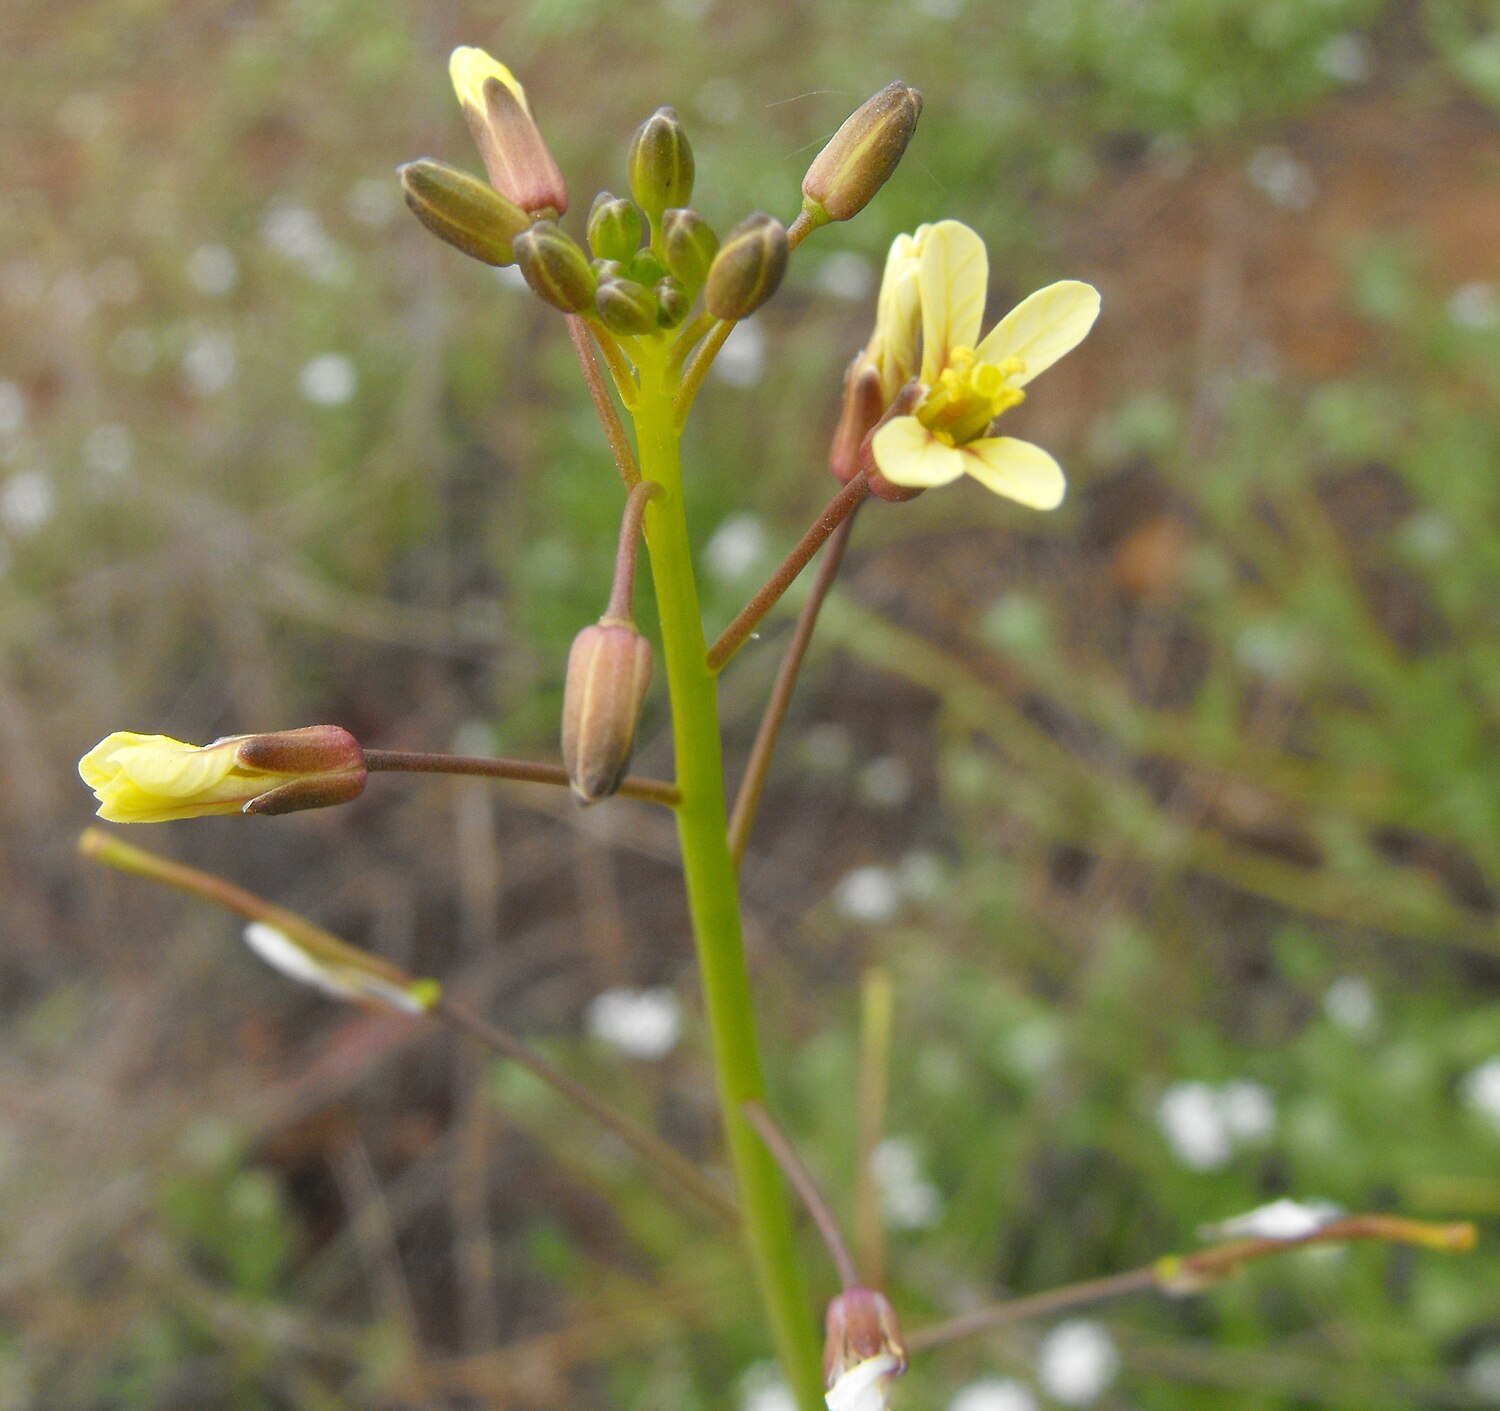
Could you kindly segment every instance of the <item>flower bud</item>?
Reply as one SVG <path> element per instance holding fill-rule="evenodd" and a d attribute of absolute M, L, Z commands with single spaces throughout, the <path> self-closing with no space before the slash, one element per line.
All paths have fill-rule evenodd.
<path fill-rule="evenodd" d="M 706 283 L 705 300 L 708 311 L 716 317 L 727 320 L 740 320 L 750 315 L 775 293 L 785 273 L 789 257 L 789 248 L 786 230 L 780 221 L 762 212 L 755 212 L 731 231 L 712 262 Z"/>
<path fill-rule="evenodd" d="M 881 419 L 884 408 L 884 398 L 879 370 L 861 354 L 851 362 L 846 372 L 840 418 L 829 453 L 829 468 L 837 480 L 846 485 L 860 469 L 860 451 L 865 439 Z"/>
<path fill-rule="evenodd" d="M 828 1411 L 874 1411 L 885 1406 L 888 1384 L 906 1370 L 907 1356 L 894 1311 L 883 1294 L 861 1287 L 847 1289 L 829 1303 L 825 1322 L 826 1332 L 824 1364 Z"/>
<path fill-rule="evenodd" d="M 469 256 L 493 266 L 506 266 L 514 263 L 512 240 L 531 224 L 531 217 L 492 187 L 447 164 L 423 158 L 397 168 L 407 205 L 429 231 Z"/>
<path fill-rule="evenodd" d="M 703 286 L 719 246 L 718 237 L 707 221 L 694 210 L 687 208 L 673 208 L 664 212 L 662 219 L 663 249 L 667 268 L 687 289 L 695 291 Z"/>
<path fill-rule="evenodd" d="M 601 282 L 595 296 L 595 306 L 604 325 L 615 333 L 634 335 L 655 331 L 657 325 L 658 306 L 653 292 L 642 284 L 627 278 L 613 278 Z"/>
<path fill-rule="evenodd" d="M 658 306 L 657 316 L 658 326 L 668 329 L 674 328 L 681 324 L 690 311 L 693 303 L 692 297 L 676 279 L 668 277 L 657 282 L 654 288 Z"/>
<path fill-rule="evenodd" d="M 845 121 L 809 168 L 803 182 L 804 208 L 816 223 L 847 220 L 863 209 L 894 172 L 914 133 L 923 106 L 918 91 L 897 80 L 869 99 Z"/>
<path fill-rule="evenodd" d="M 107 737 L 79 762 L 79 772 L 99 800 L 98 816 L 112 822 L 153 822 L 241 812 L 275 814 L 339 804 L 354 799 L 363 791 L 366 775 L 364 755 L 356 739 L 337 726 L 316 726 L 271 734 L 228 737 L 201 748 L 167 737 L 118 732 Z"/>
<path fill-rule="evenodd" d="M 577 634 L 570 652 L 565 687 L 562 723 L 562 757 L 575 795 L 584 803 L 593 803 L 614 793 L 626 773 L 652 668 L 652 652 L 648 640 L 626 619 L 608 616 Z"/>
<path fill-rule="evenodd" d="M 695 173 L 694 158 L 680 118 L 672 107 L 663 106 L 640 126 L 631 142 L 627 162 L 631 192 L 654 226 L 658 226 L 665 208 L 685 205 L 691 196 Z"/>
<path fill-rule="evenodd" d="M 253 919 L 242 932 L 245 943 L 261 960 L 287 977 L 334 998 L 378 1010 L 385 1009 L 416 1017 L 431 1012 L 441 1002 L 441 987 L 436 980 L 413 977 L 385 959 L 362 950 L 288 913 L 283 913 L 280 926 Z"/>
<path fill-rule="evenodd" d="M 529 287 L 544 301 L 568 313 L 578 313 L 593 306 L 596 279 L 585 252 L 550 219 L 536 222 L 513 241 L 516 262 Z"/>
<path fill-rule="evenodd" d="M 533 119 L 524 90 L 508 69 L 481 49 L 460 46 L 450 57 L 450 76 L 494 189 L 533 216 L 560 216 L 569 204 L 564 180 Z"/>
<path fill-rule="evenodd" d="M 587 231 L 589 245 L 595 257 L 626 263 L 634 258 L 640 246 L 643 235 L 643 224 L 640 210 L 631 202 L 602 191 L 594 201 L 589 217 Z"/>
<path fill-rule="evenodd" d="M 626 272 L 628 278 L 644 285 L 653 285 L 666 276 L 667 270 L 655 254 L 649 249 L 641 249 L 628 264 Z"/>
<path fill-rule="evenodd" d="M 907 487 L 894 484 L 881 473 L 873 452 L 873 440 L 876 431 L 890 420 L 910 414 L 924 398 L 924 388 L 914 378 L 902 387 L 890 405 L 865 435 L 859 446 L 858 464 L 866 473 L 871 493 L 887 502 L 898 503 L 912 499 L 923 492 L 922 487 Z"/>

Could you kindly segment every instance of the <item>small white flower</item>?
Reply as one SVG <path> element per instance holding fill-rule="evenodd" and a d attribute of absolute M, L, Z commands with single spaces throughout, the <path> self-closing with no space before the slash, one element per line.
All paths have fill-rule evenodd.
<path fill-rule="evenodd" d="M 764 1362 L 752 1365 L 740 1379 L 740 1411 L 796 1411 L 796 1401 L 790 1389 L 782 1379 L 775 1363 Z"/>
<path fill-rule="evenodd" d="M 1453 322 L 1463 327 L 1474 329 L 1492 328 L 1500 321 L 1500 301 L 1497 297 L 1494 284 L 1482 281 L 1475 281 L 1461 285 L 1450 297 L 1448 304 L 1449 315 Z"/>
<path fill-rule="evenodd" d="M 235 380 L 238 364 L 238 353 L 232 335 L 225 330 L 202 332 L 192 341 L 182 359 L 182 371 L 191 391 L 201 396 L 212 396 L 225 390 Z"/>
<path fill-rule="evenodd" d="M 123 474 L 129 467 L 133 456 L 133 439 L 128 428 L 120 423 L 107 423 L 94 428 L 85 439 L 82 447 L 83 459 L 90 470 L 101 479 L 111 479 Z"/>
<path fill-rule="evenodd" d="M 1371 1034 L 1378 1023 L 1378 1005 L 1373 989 L 1365 979 L 1355 976 L 1346 976 L 1336 980 L 1330 985 L 1323 998 L 1323 1010 L 1331 1022 L 1353 1034 L 1363 1036 Z"/>
<path fill-rule="evenodd" d="M 1463 1372 L 1463 1380 L 1469 1391 L 1484 1404 L 1500 1406 L 1500 1346 L 1492 1345 L 1481 1349 L 1471 1360 Z"/>
<path fill-rule="evenodd" d="M 351 359 L 339 353 L 325 353 L 314 358 L 304 365 L 299 374 L 298 385 L 303 398 L 314 405 L 335 406 L 349 402 L 357 388 L 357 372 Z"/>
<path fill-rule="evenodd" d="M 1471 1071 L 1462 1081 L 1463 1096 L 1470 1107 L 1483 1116 L 1500 1130 L 1500 1055 L 1488 1060 Z"/>
<path fill-rule="evenodd" d="M 1037 1376 L 1045 1392 L 1055 1400 L 1068 1406 L 1081 1407 L 1091 1404 L 1105 1392 L 1118 1374 L 1120 1361 L 1113 1339 L 1100 1323 L 1076 1318 L 1059 1324 L 1043 1338 L 1037 1353 Z"/>
<path fill-rule="evenodd" d="M 829 1411 L 883 1411 L 887 1404 L 890 1384 L 903 1368 L 900 1360 L 891 1353 L 882 1353 L 857 1364 L 841 1374 L 826 1393 L 825 1400 Z"/>
<path fill-rule="evenodd" d="M 1195 1170 L 1205 1171 L 1222 1167 L 1232 1158 L 1233 1148 L 1216 1093 L 1207 1083 L 1191 1081 L 1175 1084 L 1166 1090 L 1158 1102 L 1157 1123 L 1175 1153 L 1184 1164 Z"/>
<path fill-rule="evenodd" d="M 865 256 L 853 251 L 840 251 L 827 256 L 818 270 L 818 284 L 833 297 L 853 302 L 865 299 L 875 285 L 876 271 L 872 262 Z"/>
<path fill-rule="evenodd" d="M 969 1384 L 959 1390 L 949 1405 L 948 1411 L 1040 1411 L 1037 1399 L 1028 1387 L 1012 1379 L 998 1378 L 985 1378 Z"/>
<path fill-rule="evenodd" d="M 1284 1198 L 1257 1208 L 1245 1214 L 1201 1229 L 1202 1238 L 1256 1238 L 1286 1241 L 1306 1238 L 1344 1215 L 1344 1211 L 1336 1205 L 1325 1201 L 1300 1202 Z"/>
<path fill-rule="evenodd" d="M 1219 1101 L 1224 1124 L 1231 1138 L 1238 1142 L 1254 1143 L 1266 1140 L 1274 1132 L 1276 1121 L 1275 1100 L 1269 1089 L 1262 1084 L 1247 1080 L 1236 1080 L 1225 1085 L 1221 1091 Z"/>
<path fill-rule="evenodd" d="M 728 516 L 717 528 L 706 544 L 703 553 L 705 565 L 711 575 L 723 582 L 733 582 L 744 577 L 762 561 L 766 553 L 767 539 L 762 521 L 754 514 L 741 513 Z"/>
<path fill-rule="evenodd" d="M 1312 174 L 1285 149 L 1280 147 L 1259 147 L 1251 156 L 1247 165 L 1247 175 L 1276 205 L 1299 211 L 1307 209 L 1315 198 L 1317 190 Z"/>
<path fill-rule="evenodd" d="M 899 910 L 900 896 L 894 877 L 888 869 L 876 866 L 867 866 L 852 870 L 841 879 L 834 889 L 834 905 L 845 918 L 856 923 L 879 924 L 891 921 Z"/>
<path fill-rule="evenodd" d="M 942 1211 L 942 1195 L 938 1188 L 923 1175 L 915 1148 L 909 1140 L 892 1136 L 879 1143 L 871 1155 L 872 1173 L 881 1197 L 882 1208 L 888 1225 L 899 1230 L 916 1230 L 929 1228 L 939 1221 Z"/>
<path fill-rule="evenodd" d="M 681 1036 L 682 1016 L 680 1003 L 674 991 L 666 987 L 644 989 L 619 988 L 603 992 L 591 1001 L 586 1014 L 586 1025 L 592 1035 L 631 1057 L 648 1060 L 665 1058 L 676 1046 Z"/>
<path fill-rule="evenodd" d="M 53 516 L 56 498 L 52 480 L 43 470 L 31 470 L 13 475 L 0 484 L 0 524 L 16 536 L 30 536 L 40 531 Z"/>
<path fill-rule="evenodd" d="M 189 256 L 186 265 L 188 279 L 200 292 L 213 296 L 222 296 L 231 292 L 238 280 L 238 265 L 232 253 L 224 245 L 210 243 L 197 246 Z"/>
<path fill-rule="evenodd" d="M 712 370 L 719 379 L 736 388 L 750 388 L 759 381 L 764 368 L 767 335 L 757 321 L 741 321 L 735 325 L 716 358 Z"/>

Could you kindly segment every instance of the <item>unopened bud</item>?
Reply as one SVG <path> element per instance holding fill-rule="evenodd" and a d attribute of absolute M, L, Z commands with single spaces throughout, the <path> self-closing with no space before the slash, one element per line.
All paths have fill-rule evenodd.
<path fill-rule="evenodd" d="M 627 165 L 632 195 L 656 228 L 666 207 L 684 206 L 691 197 L 695 173 L 694 157 L 680 118 L 673 108 L 665 106 L 660 108 L 639 127 L 630 144 Z"/>
<path fill-rule="evenodd" d="M 667 270 L 651 249 L 641 249 L 627 265 L 626 276 L 638 283 L 651 286 L 666 276 Z"/>
<path fill-rule="evenodd" d="M 449 74 L 494 188 L 533 217 L 565 213 L 568 202 L 566 187 L 560 171 L 532 117 L 524 90 L 508 69 L 479 48 L 461 47 L 452 52 Z"/>
<path fill-rule="evenodd" d="M 587 230 L 589 245 L 595 257 L 627 263 L 635 257 L 643 236 L 643 224 L 640 211 L 631 201 L 602 192 L 595 200 L 590 212 Z"/>
<path fill-rule="evenodd" d="M 628 278 L 613 278 L 601 281 L 595 296 L 595 306 L 603 323 L 612 331 L 620 334 L 635 335 L 653 331 L 657 326 L 658 305 L 654 294 L 644 285 Z"/>
<path fill-rule="evenodd" d="M 717 234 L 702 216 L 690 208 L 674 208 L 665 211 L 662 218 L 662 244 L 667 268 L 687 289 L 695 291 L 703 286 L 720 245 Z"/>
<path fill-rule="evenodd" d="M 910 414 L 923 401 L 924 391 L 920 383 L 913 379 L 905 384 L 874 426 L 866 434 L 859 446 L 858 464 L 866 473 L 871 493 L 887 502 L 898 503 L 912 499 L 923 492 L 923 488 L 895 485 L 882 474 L 876 461 L 873 449 L 873 442 L 876 432 L 889 421 Z"/>
<path fill-rule="evenodd" d="M 846 371 L 840 417 L 830 449 L 828 466 L 837 480 L 846 485 L 859 472 L 861 448 L 866 438 L 878 423 L 884 410 L 884 400 L 879 370 L 861 355 L 853 360 Z"/>
<path fill-rule="evenodd" d="M 848 1288 L 829 1303 L 825 1321 L 826 1333 L 824 1366 L 828 1405 L 836 1411 L 862 1411 L 865 1407 L 885 1406 L 885 1386 L 905 1371 L 908 1359 L 894 1310 L 883 1294 L 863 1287 Z"/>
<path fill-rule="evenodd" d="M 585 253 L 553 220 L 539 221 L 516 238 L 513 244 L 516 263 L 530 288 L 545 301 L 567 313 L 576 313 L 592 307 L 597 280 Z"/>
<path fill-rule="evenodd" d="M 245 804 L 246 814 L 275 815 L 347 802 L 359 796 L 365 787 L 367 772 L 363 750 L 352 734 L 335 725 L 322 725 L 246 737 L 235 752 L 240 766 L 269 774 L 297 776 Z"/>
<path fill-rule="evenodd" d="M 487 184 L 452 166 L 425 157 L 397 168 L 406 204 L 429 231 L 469 256 L 493 266 L 506 266 L 514 263 L 513 240 L 532 223 L 530 216 Z"/>
<path fill-rule="evenodd" d="M 707 278 L 705 301 L 708 311 L 718 319 L 739 320 L 750 315 L 775 293 L 785 273 L 789 257 L 787 233 L 781 222 L 763 212 L 756 212 L 737 225 L 729 234 L 713 261 Z"/>
<path fill-rule="evenodd" d="M 918 91 L 897 80 L 869 99 L 845 121 L 809 168 L 803 182 L 804 207 L 817 223 L 847 220 L 863 209 L 894 172 L 914 133 L 923 106 Z"/>
<path fill-rule="evenodd" d="M 626 619 L 608 616 L 577 634 L 570 652 L 565 687 L 562 724 L 562 756 L 574 794 L 585 803 L 592 803 L 615 793 L 628 768 L 639 718 L 651 675 L 652 653 L 648 640 Z"/>
<path fill-rule="evenodd" d="M 676 327 L 686 318 L 692 307 L 692 297 L 677 280 L 669 277 L 661 280 L 654 287 L 658 307 L 657 318 L 659 326 L 668 329 Z"/>

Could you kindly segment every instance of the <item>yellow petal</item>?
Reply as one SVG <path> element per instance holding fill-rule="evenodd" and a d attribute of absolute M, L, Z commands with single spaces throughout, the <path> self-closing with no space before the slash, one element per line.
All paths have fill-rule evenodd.
<path fill-rule="evenodd" d="M 1013 437 L 984 438 L 970 443 L 961 449 L 964 471 L 995 493 L 1014 500 L 1033 509 L 1048 510 L 1056 508 L 1065 496 L 1065 479 L 1062 469 L 1050 454 L 1034 444 Z"/>
<path fill-rule="evenodd" d="M 484 84 L 491 78 L 497 79 L 514 94 L 523 109 L 529 114 L 530 110 L 523 88 L 508 69 L 482 49 L 464 46 L 455 49 L 450 58 L 450 77 L 460 103 L 481 113 L 485 112 L 488 106 L 484 97 Z"/>
<path fill-rule="evenodd" d="M 1059 281 L 1029 296 L 994 327 L 976 350 L 981 362 L 1000 363 L 1013 356 L 1024 362 L 1024 370 L 1011 378 L 1011 386 L 1022 386 L 1074 348 L 1088 334 L 1100 311 L 1100 296 L 1095 288 L 1081 281 Z"/>
<path fill-rule="evenodd" d="M 894 418 L 876 432 L 871 443 L 875 461 L 882 475 L 893 484 L 909 488 L 926 488 L 951 483 L 965 471 L 965 459 L 960 451 L 940 441 L 913 416 Z"/>
<path fill-rule="evenodd" d="M 982 240 L 974 231 L 957 221 L 943 221 L 928 228 L 922 235 L 919 277 L 923 327 L 922 381 L 931 387 L 947 363 L 950 350 L 955 347 L 973 347 L 978 338 L 983 316 L 987 282 L 987 254 Z"/>
<path fill-rule="evenodd" d="M 917 238 L 902 234 L 893 242 L 883 274 L 877 307 L 876 327 L 867 349 L 881 376 L 882 391 L 887 403 L 918 370 L 921 317 L 919 282 L 919 244 Z"/>

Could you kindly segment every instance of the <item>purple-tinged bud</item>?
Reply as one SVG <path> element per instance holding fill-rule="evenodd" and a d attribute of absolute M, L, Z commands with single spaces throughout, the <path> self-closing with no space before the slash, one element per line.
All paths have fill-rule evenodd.
<path fill-rule="evenodd" d="M 582 312 L 593 305 L 596 286 L 596 276 L 585 253 L 553 220 L 542 220 L 518 236 L 513 243 L 516 262 L 529 287 L 546 302 L 568 313 Z"/>
<path fill-rule="evenodd" d="M 655 296 L 645 285 L 628 278 L 614 278 L 600 282 L 595 297 L 595 307 L 603 324 L 613 332 L 626 335 L 637 335 L 654 331 L 657 327 L 658 306 Z"/>
<path fill-rule="evenodd" d="M 608 616 L 577 634 L 570 652 L 565 687 L 561 739 L 562 756 L 574 794 L 587 805 L 615 793 L 628 768 L 639 718 L 651 675 L 653 654 L 648 640 L 626 619 Z"/>
<path fill-rule="evenodd" d="M 691 197 L 695 174 L 695 160 L 681 120 L 673 108 L 664 105 L 642 124 L 632 139 L 627 160 L 630 188 L 635 200 L 646 213 L 653 226 L 658 227 L 665 208 L 685 205 Z"/>
<path fill-rule="evenodd" d="M 697 212 L 689 208 L 674 208 L 665 211 L 662 218 L 662 244 L 666 265 L 671 274 L 689 290 L 695 291 L 703 286 L 719 248 L 719 239 L 709 223 Z"/>
<path fill-rule="evenodd" d="M 706 283 L 705 302 L 708 311 L 717 318 L 734 321 L 748 317 L 775 293 L 785 273 L 790 253 L 786 230 L 782 223 L 764 212 L 756 212 L 737 225 L 729 234 L 712 262 Z"/>
<path fill-rule="evenodd" d="M 589 215 L 587 232 L 590 249 L 596 258 L 628 263 L 634 258 L 641 244 L 644 230 L 642 217 L 638 208 L 629 200 L 614 197 L 609 192 L 601 192 L 594 202 Z"/>
<path fill-rule="evenodd" d="M 873 439 L 876 431 L 890 420 L 910 414 L 922 401 L 925 393 L 921 384 L 913 379 L 902 387 L 891 404 L 866 434 L 859 446 L 859 467 L 866 472 L 871 494 L 892 504 L 907 501 L 924 492 L 922 488 L 901 486 L 888 481 L 880 471 L 873 452 Z"/>
<path fill-rule="evenodd" d="M 923 103 L 918 91 L 897 80 L 869 99 L 845 121 L 809 168 L 803 182 L 804 208 L 817 224 L 849 219 L 863 209 L 894 172 L 915 131 Z"/>
<path fill-rule="evenodd" d="M 487 184 L 448 164 L 425 158 L 404 164 L 397 170 L 407 205 L 428 230 L 464 253 L 487 264 L 500 267 L 514 263 L 513 240 L 532 223 L 530 216 Z"/>
<path fill-rule="evenodd" d="M 455 50 L 450 60 L 450 76 L 494 189 L 534 217 L 561 216 L 569 205 L 566 188 L 560 171 L 532 117 L 524 90 L 507 68 L 478 48 L 462 47 Z"/>
<path fill-rule="evenodd" d="M 861 354 L 852 361 L 846 371 L 840 417 L 830 449 L 829 466 L 833 476 L 846 485 L 859 472 L 861 448 L 866 438 L 879 422 L 884 410 L 884 398 L 879 370 Z"/>
<path fill-rule="evenodd" d="M 826 1336 L 824 1358 L 825 1383 L 829 1408 L 862 1408 L 885 1405 L 885 1387 L 907 1369 L 906 1351 L 894 1310 L 883 1294 L 863 1287 L 848 1288 L 829 1303 L 825 1320 Z"/>
<path fill-rule="evenodd" d="M 658 306 L 657 318 L 659 326 L 666 329 L 674 328 L 681 324 L 690 312 L 693 301 L 692 297 L 676 279 L 669 277 L 657 282 L 654 288 Z"/>

